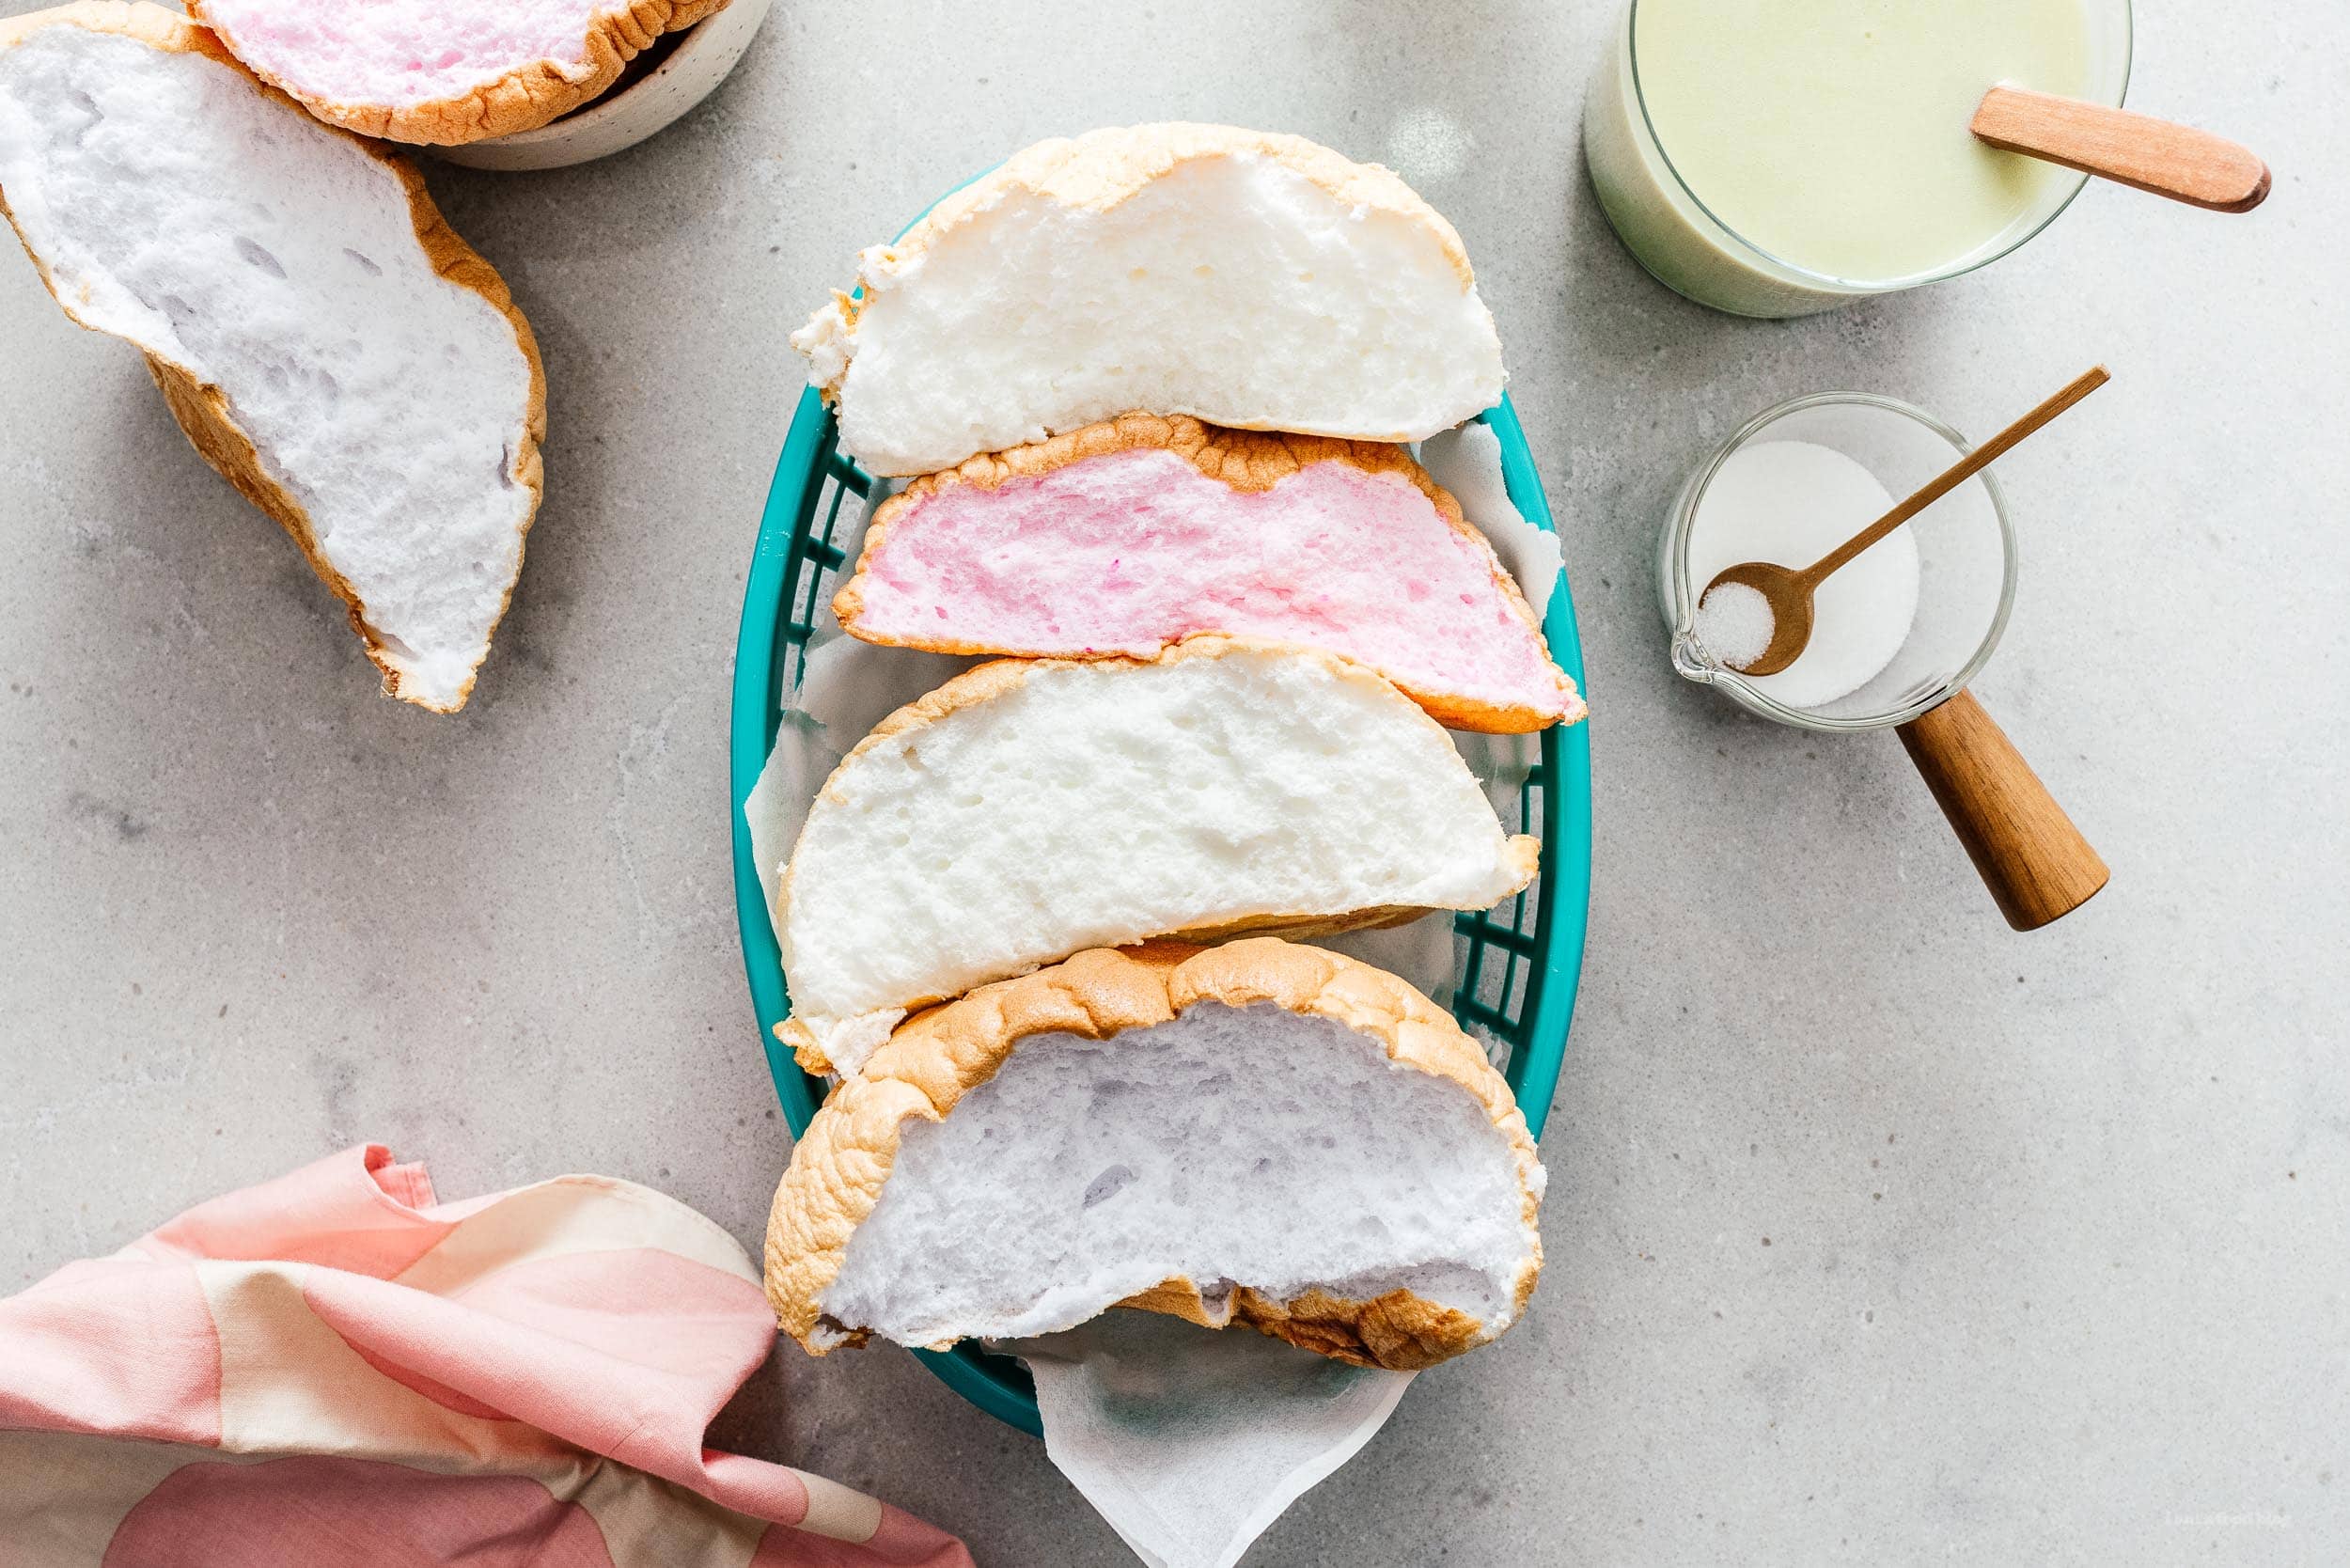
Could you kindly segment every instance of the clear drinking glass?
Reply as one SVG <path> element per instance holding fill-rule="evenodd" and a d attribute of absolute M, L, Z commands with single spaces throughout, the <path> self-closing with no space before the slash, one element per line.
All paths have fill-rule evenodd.
<path fill-rule="evenodd" d="M 2038 234 L 2070 204 L 2089 177 L 2075 173 L 2048 182 L 2042 197 L 1997 236 L 1929 272 L 1889 278 L 1850 278 L 1823 274 L 1784 260 L 1723 224 L 1683 179 L 1661 147 L 1641 94 L 1635 34 L 1640 0 L 1631 0 L 1586 98 L 1584 149 L 1593 185 L 1614 227 L 1643 266 L 1667 286 L 1699 303 L 1746 317 L 1781 318 L 1814 313 L 1864 298 L 1914 288 L 1967 273 L 2003 257 Z M 2131 68 L 2133 26 L 2130 0 L 2081 0 L 2089 24 L 2093 101 L 2119 107 L 2124 99 Z M 1930 6 L 1946 0 L 1907 0 Z"/>
<path fill-rule="evenodd" d="M 1784 705 L 1709 654 L 1694 634 L 1694 619 L 1705 583 L 1692 581 L 1686 546 L 1709 485 L 1729 457 L 1751 444 L 1794 440 L 1833 448 L 1867 467 L 1896 499 L 1914 494 L 1972 449 L 1958 432 L 1919 409 L 1897 400 L 1862 393 L 1829 393 L 1792 400 L 1758 416 L 1707 459 L 1681 490 L 1662 530 L 1658 560 L 1659 600 L 1676 671 L 1767 718 L 1812 730 L 1851 731 L 1896 726 L 1917 717 L 1963 689 L 1994 651 L 2012 608 L 2017 567 L 2014 535 L 2001 493 L 1986 470 L 1908 523 L 1921 559 L 1919 606 L 1907 637 L 1886 669 L 1846 697 L 1810 709 Z M 1810 561 L 1777 563 L 1800 568 Z"/>

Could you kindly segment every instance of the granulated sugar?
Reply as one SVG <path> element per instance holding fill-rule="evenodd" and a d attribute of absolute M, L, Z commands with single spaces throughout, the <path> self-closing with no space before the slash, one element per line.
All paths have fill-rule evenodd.
<path fill-rule="evenodd" d="M 1854 459 L 1826 447 L 1797 441 L 1769 441 L 1742 447 L 1724 462 L 1708 485 L 1690 527 L 1686 554 L 1689 580 L 1702 586 L 1729 566 L 1755 559 L 1799 569 L 1811 564 L 1893 507 L 1893 498 L 1874 475 Z M 1906 524 L 1830 577 L 1814 596 L 1814 625 L 1807 649 L 1788 668 L 1775 675 L 1751 678 L 1754 688 L 1790 708 L 1818 708 L 1857 691 L 1889 665 L 1908 636 L 1919 600 L 1920 564 L 1916 540 Z M 1726 642 L 1753 637 L 1749 609 L 1725 608 L 1719 634 Z M 1716 655 L 1729 663 L 1735 650 L 1715 644 L 1704 628 L 1708 606 L 1700 607 L 1698 635 Z M 1768 626 L 1768 604 L 1758 606 Z"/>
<path fill-rule="evenodd" d="M 1760 657 L 1767 649 L 1777 627 L 1770 602 L 1762 592 L 1745 584 L 1733 582 L 1721 585 L 1705 593 L 1693 625 L 1698 640 L 1717 660 L 1736 669 Z"/>

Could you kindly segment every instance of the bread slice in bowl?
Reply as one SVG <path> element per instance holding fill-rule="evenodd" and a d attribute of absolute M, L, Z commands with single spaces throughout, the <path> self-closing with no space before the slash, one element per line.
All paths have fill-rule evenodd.
<path fill-rule="evenodd" d="M 1528 885 L 1535 872 L 1539 840 L 1506 837 L 1484 793 L 1444 731 L 1375 671 L 1322 651 L 1214 635 L 1190 638 L 1152 661 L 1003 661 L 976 667 L 887 718 L 846 757 L 813 801 L 778 888 L 779 944 L 793 1012 L 779 1032 L 810 1071 L 854 1073 L 907 1011 L 1090 949 L 1161 937 L 1214 939 L 1266 931 L 1305 936 L 1399 923 L 1434 909 L 1485 909 Z"/>
<path fill-rule="evenodd" d="M 1543 1261 L 1537 1221 L 1544 1172 L 1507 1086 L 1450 1016 L 1398 978 L 1335 953 L 1262 937 L 1208 949 L 1171 945 L 1084 952 L 1055 967 L 990 986 L 908 1022 L 824 1105 L 799 1141 L 773 1204 L 765 1249 L 766 1286 L 781 1327 L 816 1355 L 877 1335 L 916 1347 L 1058 1332 L 1119 1305 L 1174 1314 L 1214 1327 L 1240 1323 L 1322 1354 L 1366 1366 L 1415 1371 L 1493 1341 L 1522 1314 Z"/>
<path fill-rule="evenodd" d="M 231 59 L 209 32 L 157 6 L 88 2 L 0 21 L 0 198 L 45 282 L 70 318 L 139 347 L 179 423 L 204 458 L 289 532 L 341 600 L 392 696 L 440 712 L 463 706 L 521 568 L 524 538 L 540 501 L 545 397 L 537 346 L 497 274 L 447 228 L 413 167 L 350 134 L 317 122 Z"/>
<path fill-rule="evenodd" d="M 1035 145 L 939 203 L 900 240 L 863 254 L 857 295 L 838 294 L 793 339 L 839 415 L 842 447 L 878 474 L 916 476 L 1141 408 L 1225 425 L 1393 442 L 1422 439 L 1497 403 L 1505 382 L 1498 338 L 1457 233 L 1395 175 L 1295 136 L 1178 122 L 1099 131 Z"/>
<path fill-rule="evenodd" d="M 321 118 L 364 134 L 408 143 L 455 145 L 534 130 L 600 96 L 617 82 L 627 63 L 664 35 L 694 25 L 725 7 L 726 0 L 187 0 L 190 12 L 213 29 L 233 54 Z"/>
<path fill-rule="evenodd" d="M 876 510 L 854 574 L 833 602 L 841 626 L 863 640 L 951 653 L 1066 657 L 1149 656 L 1194 633 L 1220 632 L 1318 647 L 1371 665 L 1449 729 L 1522 733 L 1582 716 L 1574 684 L 1551 661 L 1540 628 L 1516 583 L 1458 505 L 1401 446 L 1220 429 L 1183 416 L 1129 415 L 916 479 Z"/>

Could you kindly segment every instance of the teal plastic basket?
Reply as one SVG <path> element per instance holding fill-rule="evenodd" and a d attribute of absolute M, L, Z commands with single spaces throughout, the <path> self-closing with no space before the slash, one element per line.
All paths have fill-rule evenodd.
<path fill-rule="evenodd" d="M 845 557 L 834 542 L 843 511 L 870 493 L 874 480 L 837 448 L 837 423 L 812 389 L 801 399 L 771 486 L 750 569 L 736 653 L 730 742 L 735 884 L 742 945 L 764 1051 L 788 1125 L 796 1138 L 805 1130 L 827 1092 L 823 1081 L 804 1074 L 773 1031 L 791 1012 L 780 961 L 744 808 L 776 740 L 781 712 L 799 683 L 808 640 Z M 1542 869 L 1534 885 L 1494 912 L 1455 917 L 1463 951 L 1449 1004 L 1457 1016 L 1508 1043 L 1504 1074 L 1534 1136 L 1540 1137 L 1560 1070 L 1584 951 L 1590 878 L 1590 803 L 1588 723 L 1542 732 L 1539 760 L 1525 785 L 1518 829 L 1543 839 Z M 948 1351 L 915 1353 L 945 1382 L 981 1409 L 1032 1434 L 1042 1434 L 1032 1383 L 1019 1362 L 966 1343 Z M 1524 517 L 1548 531 L 1553 524 L 1519 423 L 1507 397 L 1480 418 L 1498 435 L 1509 494 Z M 1568 583 L 1560 580 L 1543 628 L 1554 656 L 1581 687 L 1585 674 Z"/>

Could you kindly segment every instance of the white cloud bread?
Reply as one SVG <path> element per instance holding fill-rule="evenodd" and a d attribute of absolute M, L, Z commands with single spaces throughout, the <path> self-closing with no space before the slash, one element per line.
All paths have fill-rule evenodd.
<path fill-rule="evenodd" d="M 49 289 L 73 321 L 139 347 L 181 427 L 206 460 L 290 534 L 347 608 L 391 696 L 440 712 L 462 707 L 521 569 L 524 537 L 540 501 L 545 389 L 534 340 L 497 274 L 446 227 L 410 165 L 316 120 L 234 63 L 207 31 L 157 6 L 87 2 L 0 22 L 0 196 Z"/>
<path fill-rule="evenodd" d="M 1322 949 L 1260 937 L 1208 950 L 1173 945 L 1086 952 L 1057 967 L 989 987 L 910 1022 L 826 1103 L 799 1142 L 773 1205 L 766 1247 L 767 1289 L 782 1328 L 817 1354 L 875 1335 L 919 1346 L 1058 1332 L 1122 1304 L 1219 1327 L 1237 1323 L 1355 1364 L 1415 1371 L 1493 1341 L 1521 1315 L 1542 1264 L 1537 1218 L 1544 1174 L 1507 1086 L 1447 1013 L 1394 976 Z"/>
<path fill-rule="evenodd" d="M 853 1072 L 907 1011 L 1089 949 L 1164 936 L 1211 940 L 1255 931 L 1308 935 L 1397 923 L 1434 909 L 1485 909 L 1528 884 L 1539 843 L 1509 836 L 1444 730 L 1371 669 L 1320 651 L 1200 635 L 1152 660 L 997 662 L 971 670 L 885 721 L 835 771 L 809 810 L 780 886 L 778 936 L 794 1014 L 780 1030 L 810 1070 Z"/>
<path fill-rule="evenodd" d="M 1505 382 L 1498 339 L 1457 233 L 1395 175 L 1300 138 L 1215 126 L 1160 123 L 1040 143 L 942 202 L 900 241 L 864 253 L 858 299 L 840 293 L 792 338 L 839 414 L 843 447 L 878 474 L 918 475 L 1130 412 L 1190 416 L 1229 427 L 1399 442 L 1423 439 L 1498 402 Z"/>

